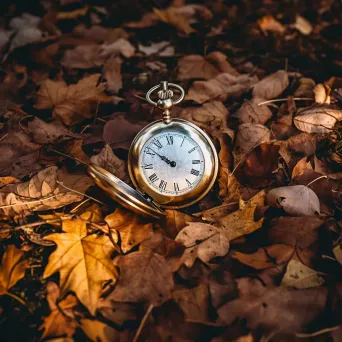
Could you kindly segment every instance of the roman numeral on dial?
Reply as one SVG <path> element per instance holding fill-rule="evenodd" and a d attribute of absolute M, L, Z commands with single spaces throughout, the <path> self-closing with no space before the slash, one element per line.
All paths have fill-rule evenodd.
<path fill-rule="evenodd" d="M 166 136 L 167 141 L 168 145 L 173 145 L 173 136 Z"/>
<path fill-rule="evenodd" d="M 154 157 L 155 153 L 153 153 L 150 149 L 146 149 L 145 152 L 146 154 L 153 155 Z"/>
<path fill-rule="evenodd" d="M 158 149 L 162 148 L 162 145 L 159 140 L 155 140 L 153 143 L 157 146 Z"/>
<path fill-rule="evenodd" d="M 154 182 L 160 178 L 154 173 L 155 174 L 150 175 L 149 177 L 150 181 Z"/>
<path fill-rule="evenodd" d="M 163 180 L 162 179 L 159 185 L 159 187 L 161 190 L 165 190 L 167 185 L 167 184 L 168 183 Z"/>
<path fill-rule="evenodd" d="M 194 151 L 195 151 L 196 147 L 193 148 L 187 152 L 190 154 Z"/>
<path fill-rule="evenodd" d="M 145 169 L 153 169 L 153 164 L 148 164 L 146 165 L 141 166 Z"/>
<path fill-rule="evenodd" d="M 200 171 L 193 169 L 191 169 L 190 173 L 196 176 L 198 176 Z"/>
<path fill-rule="evenodd" d="M 174 183 L 174 189 L 177 193 L 179 191 L 179 187 L 178 183 Z"/>
<path fill-rule="evenodd" d="M 192 160 L 192 164 L 200 164 L 200 160 Z"/>
<path fill-rule="evenodd" d="M 187 178 L 186 181 L 189 187 L 190 186 L 191 188 L 192 184 Z"/>

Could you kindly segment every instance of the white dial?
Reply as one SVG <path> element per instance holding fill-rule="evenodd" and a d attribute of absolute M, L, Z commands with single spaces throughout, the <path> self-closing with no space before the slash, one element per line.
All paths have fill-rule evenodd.
<path fill-rule="evenodd" d="M 141 173 L 147 184 L 156 191 L 162 194 L 166 194 L 174 196 L 182 195 L 194 189 L 203 177 L 205 162 L 202 150 L 195 140 L 181 133 L 175 131 L 171 131 L 166 133 L 161 133 L 154 136 L 145 143 L 142 149 L 139 160 L 139 164 L 142 171 Z"/>

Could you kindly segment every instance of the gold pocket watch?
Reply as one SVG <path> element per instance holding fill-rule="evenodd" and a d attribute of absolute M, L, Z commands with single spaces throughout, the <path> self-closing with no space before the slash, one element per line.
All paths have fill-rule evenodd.
<path fill-rule="evenodd" d="M 163 81 L 150 89 L 146 95 L 147 101 L 163 111 L 163 119 L 155 121 L 143 128 L 137 135 L 131 144 L 128 159 L 128 166 L 129 174 L 135 189 L 131 187 L 101 167 L 90 164 L 88 170 L 98 186 L 104 190 L 115 200 L 128 209 L 141 215 L 159 219 L 165 216 L 162 208 L 177 209 L 192 205 L 204 197 L 212 187 L 216 179 L 218 170 L 218 158 L 215 148 L 208 135 L 197 126 L 185 120 L 170 117 L 170 109 L 184 99 L 184 89 L 178 85 Z M 173 102 L 173 91 L 168 87 L 180 90 L 180 97 Z M 152 93 L 158 90 L 158 101 L 154 102 L 151 98 Z"/>

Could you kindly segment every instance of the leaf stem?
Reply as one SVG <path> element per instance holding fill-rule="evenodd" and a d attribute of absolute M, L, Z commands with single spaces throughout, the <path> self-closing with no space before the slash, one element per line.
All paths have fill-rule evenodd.
<path fill-rule="evenodd" d="M 22 305 L 27 307 L 27 305 L 25 301 L 23 299 L 16 295 L 10 292 L 6 292 L 3 294 L 5 294 L 11 297 L 21 303 Z M 30 308 L 29 311 L 31 312 Z"/>
<path fill-rule="evenodd" d="M 279 102 L 287 101 L 287 98 L 283 98 L 281 99 L 277 99 L 265 101 L 257 104 L 257 106 L 259 106 L 270 103 Z M 314 99 L 312 98 L 294 98 L 292 99 L 296 101 L 305 100 L 310 100 L 314 101 Z"/>
<path fill-rule="evenodd" d="M 147 310 L 142 320 L 134 337 L 133 342 L 137 342 L 143 328 L 147 319 L 149 316 L 154 306 L 155 305 L 151 304 L 150 305 Z"/>

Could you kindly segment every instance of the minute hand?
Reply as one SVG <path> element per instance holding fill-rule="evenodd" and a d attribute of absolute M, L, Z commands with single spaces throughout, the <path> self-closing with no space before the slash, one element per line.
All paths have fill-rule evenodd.
<path fill-rule="evenodd" d="M 166 157 L 159 154 L 153 150 L 154 149 L 149 148 L 151 151 L 157 155 L 164 161 L 168 164 L 171 164 L 171 161 Z"/>

